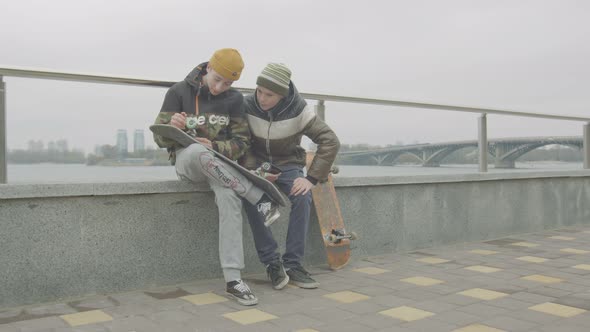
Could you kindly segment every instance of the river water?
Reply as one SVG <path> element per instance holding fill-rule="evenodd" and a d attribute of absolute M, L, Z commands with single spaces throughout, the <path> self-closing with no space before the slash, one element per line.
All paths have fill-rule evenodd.
<path fill-rule="evenodd" d="M 8 184 L 50 183 L 87 183 L 152 181 L 177 180 L 173 166 L 88 166 L 80 164 L 30 164 L 24 165 L 8 164 Z M 478 165 L 444 165 L 432 168 L 415 165 L 375 166 L 359 166 L 341 165 L 337 177 L 368 177 L 449 174 L 461 174 L 478 173 Z M 490 165 L 489 173 L 541 171 L 576 170 L 582 169 L 582 163 L 549 162 L 521 163 L 516 162 L 516 169 L 495 169 Z"/>

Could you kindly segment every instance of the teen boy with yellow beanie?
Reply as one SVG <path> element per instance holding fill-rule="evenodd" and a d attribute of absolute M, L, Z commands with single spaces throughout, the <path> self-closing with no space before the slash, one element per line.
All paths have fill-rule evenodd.
<path fill-rule="evenodd" d="M 319 285 L 301 265 L 304 254 L 306 236 L 308 228 L 312 198 L 310 190 L 318 181 L 326 181 L 340 146 L 337 136 L 324 121 L 320 119 L 299 94 L 291 79 L 291 71 L 284 64 L 270 63 L 263 70 L 257 80 L 257 88 L 255 94 L 244 97 L 245 109 L 252 136 L 252 146 L 243 159 L 246 167 L 255 168 L 265 162 L 270 162 L 280 168 L 281 174 L 266 178 L 275 182 L 282 191 L 287 194 L 291 202 L 291 206 L 285 252 L 282 256 L 277 252 L 278 246 L 269 228 L 265 227 L 265 218 L 248 201 L 244 204 L 253 234 L 258 255 L 261 262 L 266 265 L 267 274 L 274 288 L 281 289 L 289 282 L 303 288 L 317 288 Z M 317 152 L 305 177 L 302 169 L 306 163 L 306 151 L 300 146 L 302 135 L 309 137 L 317 146 Z"/>
<path fill-rule="evenodd" d="M 241 279 L 241 271 L 244 267 L 244 260 L 242 240 L 242 198 L 251 204 L 265 207 L 265 218 L 271 222 L 278 217 L 278 211 L 265 194 L 237 171 L 231 172 L 231 168 L 203 146 L 213 149 L 234 160 L 240 158 L 249 147 L 250 134 L 243 109 L 243 95 L 231 87 L 234 81 L 238 80 L 244 66 L 242 58 L 237 50 L 228 48 L 218 50 L 213 54 L 210 60 L 199 65 L 190 72 L 184 80 L 173 85 L 167 92 L 160 112 L 155 123 L 160 124 L 170 124 L 187 132 L 204 145 L 194 144 L 184 148 L 175 142 L 155 134 L 154 141 L 162 148 L 167 148 L 170 153 L 172 162 L 180 179 L 191 182 L 208 182 L 214 193 L 219 215 L 219 253 L 221 265 L 226 283 L 226 292 L 242 305 L 255 305 L 258 300 L 247 285 Z"/>

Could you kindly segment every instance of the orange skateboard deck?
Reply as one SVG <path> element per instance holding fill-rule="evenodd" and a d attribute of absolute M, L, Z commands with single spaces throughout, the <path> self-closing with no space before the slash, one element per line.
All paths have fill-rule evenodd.
<path fill-rule="evenodd" d="M 337 270 L 343 267 L 349 262 L 350 256 L 350 241 L 356 239 L 355 232 L 347 233 L 344 224 L 339 203 L 333 183 L 332 175 L 330 174 L 327 181 L 322 183 L 317 183 L 312 190 L 312 197 L 326 252 L 329 267 L 333 270 Z M 315 154 L 307 152 L 307 164 L 308 169 Z"/>

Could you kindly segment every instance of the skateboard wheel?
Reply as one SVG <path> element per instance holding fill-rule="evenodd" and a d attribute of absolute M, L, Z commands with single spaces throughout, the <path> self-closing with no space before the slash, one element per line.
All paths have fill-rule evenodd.
<path fill-rule="evenodd" d="M 266 162 L 265 162 L 260 165 L 262 166 L 260 166 L 263 171 L 268 172 L 272 169 L 272 167 L 270 163 Z"/>
<path fill-rule="evenodd" d="M 339 172 L 339 167 L 337 166 L 332 166 L 331 171 L 332 174 L 338 174 Z"/>
<path fill-rule="evenodd" d="M 329 242 L 334 243 L 337 241 L 337 236 L 333 234 L 330 234 L 328 237 Z"/>
<path fill-rule="evenodd" d="M 186 128 L 191 129 L 192 129 L 196 128 L 197 124 L 197 119 L 194 117 L 189 117 L 187 118 L 186 119 Z"/>
<path fill-rule="evenodd" d="M 350 232 L 350 240 L 354 240 L 358 239 L 358 237 L 356 233 L 354 232 Z"/>

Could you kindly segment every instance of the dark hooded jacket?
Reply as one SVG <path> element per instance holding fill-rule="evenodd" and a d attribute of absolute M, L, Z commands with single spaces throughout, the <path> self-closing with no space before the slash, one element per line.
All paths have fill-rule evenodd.
<path fill-rule="evenodd" d="M 313 109 L 309 108 L 306 102 L 299 94 L 293 83 L 290 81 L 289 95 L 284 98 L 272 109 L 268 111 L 263 111 L 258 104 L 255 94 L 249 95 L 244 98 L 245 109 L 252 137 L 251 148 L 243 159 L 244 165 L 248 168 L 253 168 L 263 162 L 267 161 L 277 165 L 296 164 L 303 166 L 306 164 L 306 154 L 305 149 L 301 147 L 301 140 L 303 135 L 309 137 L 317 146 L 317 150 L 310 166 L 307 171 L 307 178 L 313 183 L 326 181 L 341 144 L 336 135 L 328 125 L 317 116 Z"/>
<path fill-rule="evenodd" d="M 196 116 L 198 125 L 194 130 L 185 130 L 193 136 L 208 138 L 212 143 L 213 149 L 234 160 L 240 158 L 249 147 L 250 135 L 243 107 L 243 95 L 234 88 L 228 90 L 216 96 L 211 94 L 208 87 L 202 84 L 203 75 L 206 75 L 207 62 L 199 65 L 190 72 L 184 80 L 175 84 L 167 91 L 161 110 L 156 119 L 155 124 L 165 124 L 169 123 L 174 113 L 185 112 L 189 116 Z M 180 147 L 176 142 L 154 134 L 154 141 L 162 148 L 167 148 L 171 155 L 171 160 L 174 165 L 175 159 L 174 151 Z M 198 114 L 196 114 L 195 101 L 198 94 Z"/>

